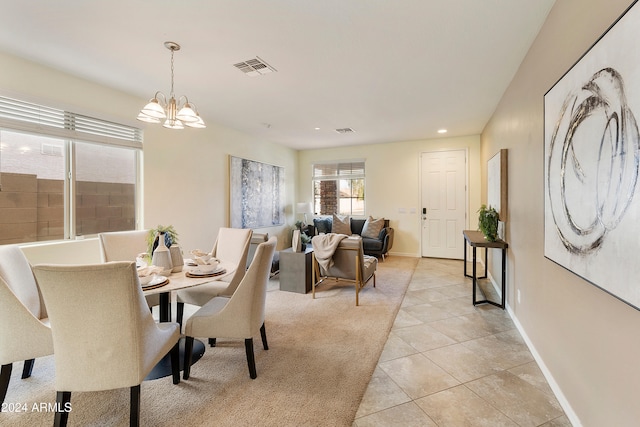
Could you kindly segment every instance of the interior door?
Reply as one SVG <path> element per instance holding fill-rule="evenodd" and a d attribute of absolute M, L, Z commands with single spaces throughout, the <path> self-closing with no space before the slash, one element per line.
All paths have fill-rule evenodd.
<path fill-rule="evenodd" d="M 422 223 L 421 250 L 423 257 L 463 259 L 464 244 L 462 231 L 466 228 L 467 194 L 467 179 L 466 150 L 453 150 L 449 151 L 426 152 L 421 154 L 421 219 Z"/>

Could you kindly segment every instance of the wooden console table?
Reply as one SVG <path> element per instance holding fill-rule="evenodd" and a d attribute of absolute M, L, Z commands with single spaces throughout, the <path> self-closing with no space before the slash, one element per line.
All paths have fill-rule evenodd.
<path fill-rule="evenodd" d="M 488 241 L 480 231 L 470 230 L 464 230 L 463 232 L 465 245 L 464 250 L 464 275 L 473 279 L 473 305 L 488 303 L 499 307 L 505 310 L 506 294 L 506 251 L 508 244 L 500 239 L 493 242 Z M 502 281 L 501 286 L 502 288 L 501 303 L 494 302 L 485 297 L 485 299 L 477 301 L 476 296 L 477 280 L 487 278 L 488 276 L 487 253 L 489 248 L 501 249 L 502 257 Z M 477 278 L 477 266 L 476 251 L 478 247 L 485 248 L 484 270 L 484 276 Z M 467 244 L 472 247 L 473 261 L 472 275 L 467 275 Z"/>

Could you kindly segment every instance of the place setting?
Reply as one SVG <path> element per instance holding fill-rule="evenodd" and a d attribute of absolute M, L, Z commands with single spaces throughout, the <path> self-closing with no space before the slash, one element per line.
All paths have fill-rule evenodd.
<path fill-rule="evenodd" d="M 186 261 L 186 265 L 189 267 L 196 267 L 188 269 L 185 273 L 185 276 L 194 278 L 209 277 L 215 277 L 226 273 L 226 269 L 220 265 L 220 260 L 214 257 L 210 254 L 197 249 L 191 251 L 193 258 Z"/>
<path fill-rule="evenodd" d="M 147 290 L 155 289 L 166 285 L 170 282 L 168 276 L 170 272 L 167 274 L 165 269 L 161 267 L 152 265 L 146 265 L 146 263 L 140 263 L 137 259 L 137 272 L 142 289 Z"/>

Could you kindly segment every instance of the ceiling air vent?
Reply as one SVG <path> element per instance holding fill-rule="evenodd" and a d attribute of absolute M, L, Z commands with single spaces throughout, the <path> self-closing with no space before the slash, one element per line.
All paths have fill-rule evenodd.
<path fill-rule="evenodd" d="M 340 129 L 335 129 L 336 132 L 342 134 L 354 133 L 355 131 L 351 128 L 338 128 Z"/>
<path fill-rule="evenodd" d="M 254 59 L 250 59 L 233 65 L 246 74 L 250 76 L 256 76 L 274 72 L 278 71 L 277 70 L 258 57 Z"/>

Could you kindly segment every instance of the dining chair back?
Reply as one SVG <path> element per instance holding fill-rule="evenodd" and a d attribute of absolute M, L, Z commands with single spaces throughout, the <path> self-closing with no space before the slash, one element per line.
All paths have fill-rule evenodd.
<path fill-rule="evenodd" d="M 27 378 L 31 375 L 35 358 L 49 355 L 53 353 L 53 343 L 46 310 L 30 265 L 20 248 L 16 245 L 1 245 L 0 251 L 0 362 L 2 366 L 0 372 L 0 398 L 3 403 L 6 396 L 11 375 L 13 363 L 24 360 L 22 379 Z"/>
<path fill-rule="evenodd" d="M 209 337 L 213 346 L 217 338 L 244 339 L 248 365 L 251 379 L 255 379 L 257 375 L 255 365 L 253 346 L 253 336 L 260 332 L 264 349 L 268 350 L 265 325 L 265 307 L 267 287 L 270 275 L 271 264 L 275 251 L 277 241 L 276 237 L 272 237 L 266 242 L 258 245 L 253 261 L 236 290 L 230 298 L 224 297 L 215 297 L 205 304 L 187 320 L 185 327 L 185 346 L 184 379 L 188 379 L 190 374 L 190 350 L 193 344 L 194 337 Z"/>
<path fill-rule="evenodd" d="M 139 254 L 146 252 L 147 248 L 147 237 L 150 230 L 132 230 L 128 231 L 108 232 L 99 233 L 102 260 L 103 262 L 124 261 L 135 261 Z M 159 294 L 146 295 L 147 306 L 151 308 L 160 304 Z"/>
<path fill-rule="evenodd" d="M 237 265 L 236 270 L 228 281 L 220 280 L 177 291 L 177 320 L 181 325 L 184 309 L 184 303 L 200 306 L 204 305 L 211 299 L 217 296 L 231 296 L 235 291 L 245 274 L 246 268 L 245 268 L 252 236 L 252 230 L 222 227 L 219 230 L 212 252 L 212 256 L 224 261 Z"/>
<path fill-rule="evenodd" d="M 132 230 L 128 231 L 106 232 L 99 234 L 101 253 L 103 262 L 120 261 L 135 261 L 138 254 L 146 252 L 147 248 L 147 242 L 148 230 Z"/>
<path fill-rule="evenodd" d="M 64 411 L 70 402 L 71 392 L 77 391 L 86 392 L 131 387 L 131 424 L 136 426 L 139 420 L 140 385 L 147 375 L 164 356 L 171 351 L 172 368 L 174 384 L 179 382 L 178 342 L 180 335 L 177 323 L 156 323 L 148 309 L 144 298 L 134 262 L 112 262 L 103 264 L 79 265 L 37 265 L 33 267 L 34 274 L 41 288 L 50 318 L 55 356 L 57 402 L 56 425 L 66 424 L 69 413 Z"/>

